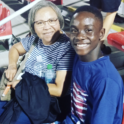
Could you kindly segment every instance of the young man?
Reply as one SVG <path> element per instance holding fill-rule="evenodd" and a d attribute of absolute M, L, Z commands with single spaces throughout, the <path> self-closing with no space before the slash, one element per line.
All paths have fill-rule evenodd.
<path fill-rule="evenodd" d="M 123 108 L 123 83 L 121 78 L 119 74 L 112 63 L 111 62 L 109 58 L 109 56 L 103 56 L 100 49 L 101 44 L 105 33 L 105 29 L 101 27 L 103 27 L 103 20 L 100 11 L 93 7 L 89 6 L 83 6 L 79 8 L 78 8 L 73 15 L 70 27 L 70 31 L 71 35 L 70 34 L 71 43 L 74 49 L 77 54 L 74 61 L 72 80 L 71 95 L 71 114 L 77 118 L 81 124 L 121 124 L 122 120 Z"/>
<path fill-rule="evenodd" d="M 120 4 L 121 2 L 121 0 L 90 0 L 90 5 L 97 8 L 102 11 L 105 12 L 106 12 L 106 17 L 105 15 L 103 26 L 105 29 L 105 34 L 102 40 L 104 41 L 106 38 L 111 27 L 113 23 L 117 12 Z M 111 51 L 109 47 L 106 47 L 103 43 L 101 47 L 101 48 L 104 54 L 110 54 Z"/>

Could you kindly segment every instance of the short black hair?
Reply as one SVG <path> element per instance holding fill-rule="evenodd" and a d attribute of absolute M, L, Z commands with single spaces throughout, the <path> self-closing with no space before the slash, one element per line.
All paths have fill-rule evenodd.
<path fill-rule="evenodd" d="M 99 10 L 96 8 L 92 6 L 85 5 L 80 7 L 74 12 L 72 18 L 74 15 L 74 14 L 82 12 L 88 12 L 94 14 L 92 15 L 96 15 L 94 16 L 99 19 L 101 24 L 101 29 L 103 26 L 103 17 L 100 11 L 101 10 Z"/>

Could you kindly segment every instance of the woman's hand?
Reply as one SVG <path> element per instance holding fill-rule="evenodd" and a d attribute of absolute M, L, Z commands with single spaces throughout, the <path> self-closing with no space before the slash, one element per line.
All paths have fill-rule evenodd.
<path fill-rule="evenodd" d="M 9 81 L 12 81 L 17 71 L 17 64 L 16 66 L 19 56 L 23 55 L 27 52 L 26 51 L 21 43 L 22 42 L 17 42 L 19 43 L 14 44 L 9 51 L 9 65 L 7 70 L 5 71 L 6 77 Z"/>
<path fill-rule="evenodd" d="M 5 71 L 6 77 L 9 81 L 12 81 L 17 71 L 17 69 L 16 65 L 9 65 L 7 70 Z"/>
<path fill-rule="evenodd" d="M 14 90 L 16 86 L 20 81 L 21 80 L 16 80 L 12 82 L 8 82 L 7 85 L 11 85 Z"/>

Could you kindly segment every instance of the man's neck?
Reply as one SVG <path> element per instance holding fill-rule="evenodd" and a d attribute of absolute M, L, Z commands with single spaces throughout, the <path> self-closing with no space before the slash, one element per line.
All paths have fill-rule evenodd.
<path fill-rule="evenodd" d="M 89 62 L 94 61 L 102 57 L 103 55 L 103 54 L 100 49 L 98 53 L 98 51 L 89 53 L 88 55 L 80 56 L 79 57 L 80 60 L 84 62 Z"/>

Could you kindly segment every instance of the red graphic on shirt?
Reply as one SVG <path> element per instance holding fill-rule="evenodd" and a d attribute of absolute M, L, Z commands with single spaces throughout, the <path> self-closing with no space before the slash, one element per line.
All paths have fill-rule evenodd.
<path fill-rule="evenodd" d="M 87 108 L 87 97 L 88 97 L 87 93 L 83 90 L 82 90 L 80 86 L 74 82 L 73 83 L 73 88 L 71 94 L 71 110 L 72 114 L 73 114 L 79 118 L 81 122 L 83 122 L 84 124 L 85 120 L 86 119 L 84 119 L 86 114 Z"/>

